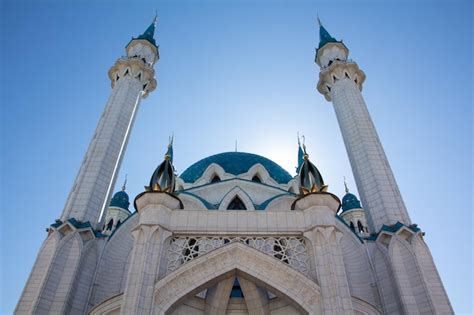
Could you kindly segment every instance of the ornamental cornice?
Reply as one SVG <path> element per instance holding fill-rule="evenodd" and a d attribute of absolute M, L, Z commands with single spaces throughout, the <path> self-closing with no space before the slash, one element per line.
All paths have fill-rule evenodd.
<path fill-rule="evenodd" d="M 357 63 L 350 61 L 334 61 L 330 66 L 321 70 L 319 74 L 319 81 L 317 85 L 317 89 L 320 93 L 324 95 L 327 101 L 332 101 L 332 96 L 331 92 L 334 85 L 338 80 L 342 80 L 347 79 L 353 81 L 359 88 L 361 90 L 366 77 L 364 72 L 358 67 Z"/>
<path fill-rule="evenodd" d="M 116 62 L 108 71 L 108 75 L 111 81 L 112 88 L 114 88 L 117 82 L 127 76 L 130 76 L 138 80 L 142 85 L 142 91 L 144 92 L 143 99 L 148 95 L 148 93 L 156 89 L 157 82 L 154 77 L 155 73 L 154 69 L 140 59 L 138 58 L 119 58 Z"/>

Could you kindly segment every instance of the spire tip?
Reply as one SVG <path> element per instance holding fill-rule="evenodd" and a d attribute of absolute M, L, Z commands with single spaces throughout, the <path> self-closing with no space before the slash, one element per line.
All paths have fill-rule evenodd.
<path fill-rule="evenodd" d="M 122 186 L 122 191 L 124 192 L 126 189 L 127 179 L 128 173 L 127 175 L 126 173 L 124 182 Z"/>
<path fill-rule="evenodd" d="M 344 180 L 345 192 L 348 193 L 349 193 L 349 191 L 346 180 L 346 178 L 344 175 Z"/>

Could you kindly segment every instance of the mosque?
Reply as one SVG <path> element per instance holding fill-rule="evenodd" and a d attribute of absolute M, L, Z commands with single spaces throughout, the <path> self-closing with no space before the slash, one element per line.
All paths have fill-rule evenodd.
<path fill-rule="evenodd" d="M 347 189 L 342 201 L 330 191 L 317 167 L 312 163 L 304 143 L 299 143 L 297 173 L 294 177 L 270 159 L 255 154 L 239 152 L 223 152 L 201 159 L 177 175 L 173 165 L 173 143 L 172 138 L 163 159 L 149 179 L 143 179 L 145 190 L 131 201 L 124 185 L 121 191 L 112 194 L 140 101 L 156 88 L 154 65 L 159 59 L 159 50 L 154 38 L 156 19 L 142 35 L 132 39 L 125 47 L 126 56 L 119 58 L 108 72 L 112 87 L 111 93 L 72 187 L 60 219 L 51 224 L 15 310 L 17 314 L 272 314 L 452 314 L 453 310 L 420 228 L 411 221 L 361 92 L 366 77 L 356 62 L 348 58 L 349 51 L 345 44 L 331 36 L 323 26 L 319 25 L 320 40 L 314 60 L 320 69 L 317 89 L 334 107 L 361 200 Z"/>

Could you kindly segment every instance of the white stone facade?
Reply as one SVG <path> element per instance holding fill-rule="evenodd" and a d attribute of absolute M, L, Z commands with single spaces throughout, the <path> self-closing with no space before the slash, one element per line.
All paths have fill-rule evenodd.
<path fill-rule="evenodd" d="M 363 79 L 355 83 L 352 71 L 329 85 L 331 92 L 324 83 L 318 86 L 334 103 L 354 171 L 364 207 L 351 209 L 337 216 L 341 206 L 340 198 L 326 191 L 299 195 L 298 177 L 293 177 L 270 160 L 255 155 L 237 152 L 217 155 L 195 163 L 177 178 L 175 192 L 147 191 L 135 197 L 136 212 L 129 216 L 125 209 L 110 207 L 105 217 L 122 220 L 112 233 L 101 233 L 98 218 L 113 185 L 140 96 L 156 86 L 151 66 L 159 55 L 146 40 L 140 39 L 128 45 L 129 59 L 120 59 L 109 73 L 113 84 L 113 92 L 87 154 L 61 219 L 51 225 L 15 311 L 19 314 L 268 314 L 448 314 L 453 312 L 421 230 L 410 222 L 359 89 Z M 322 58 L 326 71 L 344 66 L 347 50 L 334 48 Z M 371 219 L 371 233 L 358 233 L 350 228 L 350 221 L 365 220 L 365 213 Z M 340 60 L 329 65 L 331 55 L 339 56 Z M 353 70 L 358 68 L 350 61 Z"/>

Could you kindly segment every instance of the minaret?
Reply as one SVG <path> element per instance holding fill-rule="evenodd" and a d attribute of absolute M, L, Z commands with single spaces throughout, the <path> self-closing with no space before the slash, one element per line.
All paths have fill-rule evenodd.
<path fill-rule="evenodd" d="M 131 214 L 129 207 L 130 203 L 128 194 L 125 192 L 127 179 L 125 181 L 122 187 L 121 191 L 116 192 L 111 200 L 110 204 L 105 215 L 104 226 L 102 230 L 102 234 L 110 236 Z"/>
<path fill-rule="evenodd" d="M 355 233 L 360 236 L 365 237 L 369 236 L 368 231 L 365 213 L 361 206 L 360 202 L 355 195 L 349 192 L 346 181 L 344 181 L 345 189 L 346 193 L 342 199 L 341 207 L 342 211 L 338 214 L 345 222 L 350 228 Z"/>
<path fill-rule="evenodd" d="M 126 47 L 126 56 L 118 59 L 113 67 L 109 70 L 108 75 L 111 81 L 112 91 L 89 146 L 67 201 L 61 217 L 62 221 L 72 218 L 82 222 L 90 222 L 92 226 L 96 228 L 102 226 L 103 213 L 109 203 L 111 195 L 130 134 L 140 101 L 156 88 L 155 73 L 153 67 L 159 58 L 158 47 L 155 42 L 154 35 L 156 18 L 143 34 L 131 40 Z"/>
<path fill-rule="evenodd" d="M 316 52 L 315 62 L 321 67 L 317 89 L 328 101 L 332 101 L 340 127 L 362 203 L 367 213 L 371 232 L 378 232 L 383 225 L 392 225 L 399 221 L 407 225 L 411 224 L 408 214 L 379 138 L 361 93 L 363 83 L 365 79 L 365 73 L 359 69 L 358 64 L 348 58 L 349 51 L 342 41 L 338 41 L 327 32 L 318 19 L 320 30 L 320 42 Z"/>

